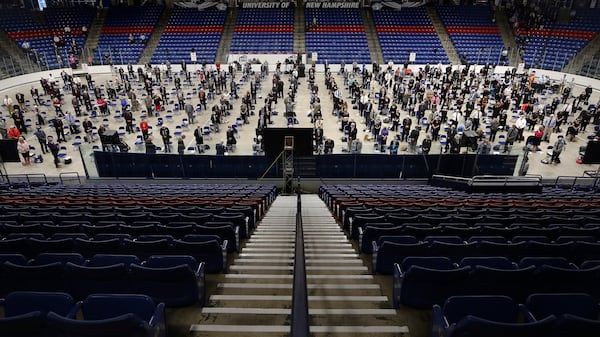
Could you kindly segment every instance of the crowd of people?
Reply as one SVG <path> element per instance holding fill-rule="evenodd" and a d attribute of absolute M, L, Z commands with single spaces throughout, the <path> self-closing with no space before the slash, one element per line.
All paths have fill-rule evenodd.
<path fill-rule="evenodd" d="M 531 146 L 532 151 L 541 149 L 541 142 L 553 142 L 557 134 L 561 134 L 566 143 L 576 141 L 579 132 L 588 132 L 588 125 L 600 125 L 600 118 L 594 104 L 590 104 L 591 86 L 578 92 L 572 80 L 553 81 L 533 73 L 517 74 L 511 70 L 499 75 L 491 64 L 472 68 L 454 66 L 426 65 L 417 69 L 408 65 L 374 64 L 370 67 L 343 64 L 336 74 L 326 62 L 323 74 L 318 73 L 315 63 L 307 69 L 306 78 L 301 78 L 297 64 L 284 68 L 279 62 L 271 73 L 266 61 L 255 72 L 250 64 L 202 65 L 188 71 L 186 63 L 182 62 L 178 70 L 173 72 L 171 64 L 114 67 L 113 77 L 105 81 L 95 80 L 89 73 L 84 77 L 73 76 L 63 70 L 59 78 L 49 77 L 40 79 L 40 87 L 32 86 L 30 92 L 33 107 L 25 103 L 29 98 L 19 91 L 14 99 L 6 94 L 3 102 L 8 111 L 2 114 L 1 137 L 18 139 L 32 130 L 43 154 L 51 153 L 49 137 L 56 144 L 65 143 L 71 136 L 81 134 L 83 141 L 92 144 L 101 140 L 110 126 L 101 120 L 118 115 L 123 127 L 118 139 L 103 147 L 106 151 L 130 151 L 131 136 L 139 135 L 147 153 L 163 152 L 184 154 L 191 146 L 196 153 L 227 154 L 235 152 L 239 136 L 236 121 L 241 125 L 254 124 L 253 151 L 263 153 L 262 132 L 274 123 L 274 118 L 283 119 L 287 127 L 294 127 L 309 119 L 314 131 L 314 153 L 319 154 L 344 153 L 361 153 L 366 145 L 372 145 L 377 153 L 398 154 L 402 153 L 427 154 L 438 145 L 442 153 L 459 153 L 467 148 L 475 153 L 509 152 L 515 143 Z M 184 117 L 185 132 L 164 122 L 168 110 L 177 111 Z M 308 89 L 308 110 L 306 116 L 297 109 L 301 85 Z M 204 137 L 221 133 L 222 140 L 215 141 L 213 153 Z M 205 125 L 199 122 L 200 113 L 210 119 Z M 337 122 L 336 132 L 326 125 L 332 120 Z M 497 142 L 502 139 L 502 147 L 498 150 Z"/>

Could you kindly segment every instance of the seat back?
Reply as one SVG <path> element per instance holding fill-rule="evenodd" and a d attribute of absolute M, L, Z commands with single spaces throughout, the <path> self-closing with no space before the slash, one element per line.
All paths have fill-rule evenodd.
<path fill-rule="evenodd" d="M 184 265 L 188 266 L 192 271 L 196 271 L 198 267 L 198 263 L 194 257 L 187 255 L 152 255 L 146 260 L 145 267 L 152 268 L 168 268 L 177 266 Z"/>
<path fill-rule="evenodd" d="M 0 330 L 3 336 L 28 337 L 41 337 L 46 336 L 48 330 L 45 323 L 45 315 L 40 311 L 33 311 L 22 315 L 9 317 L 0 318 Z"/>
<path fill-rule="evenodd" d="M 34 266 L 28 265 L 17 265 L 10 262 L 5 262 L 3 266 L 4 271 L 3 276 L 3 283 L 6 288 L 7 292 L 18 291 L 39 291 L 62 292 L 67 290 L 63 279 L 64 275 L 63 266 L 60 262 L 50 263 L 52 264 Z"/>
<path fill-rule="evenodd" d="M 489 320 L 507 323 L 515 323 L 518 321 L 519 309 L 518 304 L 512 298 L 505 296 L 479 295 L 473 296 L 453 296 L 447 299 L 443 306 L 443 310 L 444 316 L 449 324 L 456 323 L 468 315 L 472 315 Z"/>
<path fill-rule="evenodd" d="M 516 269 L 517 265 L 505 257 L 499 256 L 491 256 L 487 257 L 466 257 L 461 260 L 459 264 L 461 267 L 466 266 L 470 266 L 474 268 L 476 266 L 483 266 L 491 268 L 500 269 Z"/>
<path fill-rule="evenodd" d="M 529 323 L 505 323 L 488 320 L 474 316 L 469 315 L 457 322 L 449 337 L 485 336 L 486 337 L 504 337 L 508 336 L 515 337 L 546 337 L 550 335 L 554 327 L 556 321 L 556 317 L 552 316 L 542 320 Z"/>
<path fill-rule="evenodd" d="M 88 296 L 83 300 L 81 308 L 84 320 L 101 320 L 125 314 L 132 313 L 144 321 L 149 322 L 152 317 L 156 307 L 155 302 L 148 296 L 140 294 L 93 294 Z"/>
<path fill-rule="evenodd" d="M 91 294 L 100 293 L 129 293 L 137 289 L 136 285 L 132 286 L 129 280 L 127 267 L 122 263 L 109 266 L 94 267 L 82 266 L 67 263 L 65 266 L 66 276 L 70 286 L 71 293 L 76 299 L 81 300 Z"/>
<path fill-rule="evenodd" d="M 552 315 L 559 316 L 563 314 L 572 314 L 583 318 L 596 320 L 598 317 L 598 308 L 592 296 L 588 294 L 580 293 L 538 293 L 529 295 L 525 302 L 525 306 L 529 312 L 533 315 L 536 320 L 542 319 Z"/>
<path fill-rule="evenodd" d="M 84 265 L 86 261 L 82 255 L 78 253 L 42 253 L 37 255 L 33 261 L 33 265 L 44 265 L 52 263 L 59 262 L 64 265 L 68 262 L 79 265 Z"/>
<path fill-rule="evenodd" d="M 537 269 L 543 265 L 558 267 L 558 268 L 571 269 L 575 268 L 575 266 L 569 262 L 566 258 L 562 257 L 525 257 L 519 261 L 519 268 L 525 268 L 531 266 L 535 266 Z"/>
<path fill-rule="evenodd" d="M 134 314 L 131 313 L 102 320 L 92 320 L 94 321 L 72 319 L 63 317 L 55 313 L 50 312 L 47 317 L 48 326 L 59 336 L 97 337 L 111 336 L 112 337 L 152 337 L 152 332 L 148 324 Z"/>
<path fill-rule="evenodd" d="M 8 294 L 5 298 L 4 309 L 4 316 L 7 317 L 19 316 L 34 311 L 39 311 L 44 315 L 51 311 L 63 316 L 66 316 L 74 306 L 75 303 L 73 298 L 68 293 L 53 292 L 17 291 Z"/>
<path fill-rule="evenodd" d="M 117 254 L 96 254 L 91 257 L 87 265 L 87 266 L 92 267 L 104 267 L 123 263 L 127 268 L 133 263 L 140 264 L 140 260 L 137 256 L 133 255 Z"/>
<path fill-rule="evenodd" d="M 595 337 L 600 335 L 600 321 L 593 319 L 588 319 L 570 314 L 566 314 L 559 316 L 556 323 L 554 326 L 552 337 L 572 336 L 583 337 Z"/>
<path fill-rule="evenodd" d="M 449 258 L 440 256 L 424 257 L 415 256 L 411 256 L 403 259 L 400 265 L 401 270 L 404 272 L 408 271 L 412 266 L 418 266 L 431 269 L 442 270 L 449 270 L 456 269 L 456 267 Z"/>
<path fill-rule="evenodd" d="M 443 270 L 431 269 L 418 266 L 412 266 L 404 275 L 400 291 L 399 298 L 399 303 L 416 308 L 429 309 L 435 304 L 445 302 L 448 297 L 463 293 L 462 289 L 469 275 L 470 267 L 466 267 L 447 270 Z"/>
<path fill-rule="evenodd" d="M 174 267 L 162 268 L 151 268 L 135 265 L 131 265 L 131 283 L 135 284 L 136 290 L 151 297 L 157 302 L 165 303 L 166 306 L 184 306 L 197 303 L 199 299 L 199 291 L 195 273 L 186 265 L 179 265 Z"/>

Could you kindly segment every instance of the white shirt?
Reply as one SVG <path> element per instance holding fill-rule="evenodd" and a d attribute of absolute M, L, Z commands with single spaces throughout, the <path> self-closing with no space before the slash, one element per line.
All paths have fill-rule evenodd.
<path fill-rule="evenodd" d="M 520 117 L 515 123 L 515 125 L 517 128 L 518 129 L 524 129 L 526 127 L 527 123 L 526 119 L 524 117 Z"/>
<path fill-rule="evenodd" d="M 364 94 L 366 95 L 362 95 L 360 99 L 360 102 L 363 104 L 367 104 L 369 102 L 369 98 L 368 95 Z"/>

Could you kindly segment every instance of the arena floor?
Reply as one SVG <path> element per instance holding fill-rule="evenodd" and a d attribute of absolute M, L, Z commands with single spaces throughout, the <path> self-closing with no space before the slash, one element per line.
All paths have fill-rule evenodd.
<path fill-rule="evenodd" d="M 3 169 L 9 174 L 43 173 L 48 177 L 56 177 L 62 173 L 75 172 L 85 178 L 87 172 L 91 178 L 98 177 L 93 162 L 92 145 L 102 147 L 98 139 L 92 144 L 82 143 L 79 147 L 72 144 L 77 140 L 72 136 L 66 143 L 60 143 L 66 147 L 66 154 L 72 158 L 72 164 L 61 164 L 58 169 L 54 165 L 51 154 L 45 154 L 43 163 L 33 163 L 29 166 L 25 166 L 21 163 L 6 162 Z M 580 146 L 587 143 L 586 134 L 580 133 L 575 142 L 569 142 L 561 157 L 561 164 L 544 164 L 540 161 L 546 157 L 546 151 L 529 154 L 529 174 L 540 175 L 546 178 L 562 176 L 583 176 L 585 170 L 597 170 L 599 165 L 585 165 L 576 163 Z M 319 87 L 319 96 L 322 104 L 324 137 L 333 139 L 335 143 L 333 154 L 341 154 L 343 148 L 347 148 L 348 144 L 341 141 L 340 120 L 332 114 L 333 106 L 331 95 L 327 92 L 324 82 L 325 74 L 317 72 L 316 81 Z M 256 114 L 249 117 L 250 123 L 239 128 L 236 149 L 227 155 L 253 155 L 252 145 L 258 118 Z M 295 105 L 298 123 L 293 127 L 312 127 L 308 114 L 310 107 L 310 95 L 306 78 L 301 78 Z M 215 155 L 215 144 L 225 141 L 225 131 L 228 125 L 235 124 L 240 109 L 241 99 L 237 99 L 233 102 L 233 109 L 220 128 L 220 132 L 212 134 L 212 140 L 205 137 L 204 142 L 211 147 L 205 154 Z M 185 155 L 200 155 L 186 149 L 195 146 L 193 133 L 196 127 L 210 124 L 210 112 L 203 110 L 197 116 L 196 124 L 191 124 L 187 130 L 183 129 L 186 145 Z M 126 123 L 120 118 L 115 118 L 120 107 L 119 101 L 112 100 L 111 115 L 92 119 L 94 126 L 108 125 L 108 129 L 118 129 Z M 173 135 L 176 126 L 182 124 L 182 119 L 186 117 L 184 112 L 167 112 L 174 109 L 174 104 L 168 104 L 161 116 Z M 274 110 L 280 112 L 278 116 L 273 116 L 271 127 L 287 127 L 287 120 L 284 116 L 285 107 L 282 99 L 279 99 Z M 350 117 L 358 123 L 358 139 L 364 140 L 367 130 L 363 120 L 350 103 Z M 124 134 L 123 139 L 130 147 L 132 152 L 145 152 L 144 147 L 134 145 L 141 133 Z M 17 92 L 23 92 L 31 102 L 30 90 L 32 84 L 25 84 L 2 93 L 14 98 Z M 259 101 L 256 108 L 260 108 L 260 98 L 266 97 L 273 73 L 270 73 L 262 82 L 262 89 L 258 91 Z M 159 146 L 163 145 L 158 132 L 158 117 L 148 117 L 149 124 L 154 128 L 154 143 Z M 191 91 L 199 82 L 193 77 L 193 86 L 183 85 L 184 91 L 194 106 L 200 101 Z M 116 74 L 94 75 L 95 84 L 103 85 L 116 80 Z M 362 149 L 362 153 L 379 153 L 375 148 L 373 140 L 365 140 Z M 35 154 L 41 154 L 38 142 L 32 132 L 28 132 L 26 138 L 29 144 L 36 147 Z M 71 93 L 64 95 L 63 110 L 67 111 L 71 108 Z M 516 143 L 511 150 L 511 154 L 523 154 L 523 143 Z M 132 85 L 141 99 L 144 90 L 142 84 L 134 81 Z M 55 118 L 54 107 L 46 106 L 41 108 L 47 112 L 48 119 Z M 243 82 L 238 93 L 241 96 L 249 90 L 249 82 Z M 438 141 L 434 142 L 430 153 L 440 153 L 441 149 Z M 7 120 L 8 127 L 12 126 L 12 120 L 7 117 L 7 110 L 4 106 L 1 113 Z M 44 129 L 47 135 L 56 135 L 54 129 L 46 124 Z M 558 134 L 554 132 L 550 143 L 542 143 L 541 149 L 553 144 Z M 336 82 L 343 88 L 343 75 L 335 74 Z M 36 121 L 29 102 L 30 108 L 25 117 Z M 164 81 L 168 91 L 175 88 L 173 82 Z M 282 74 L 287 89 L 289 83 L 289 75 Z M 135 124 L 139 123 L 140 112 L 134 112 Z M 173 139 L 172 152 L 177 153 L 175 136 Z M 208 100 L 209 109 L 215 104 L 216 100 Z M 345 99 L 349 94 L 349 90 L 342 88 Z M 374 87 L 370 92 L 375 93 L 380 88 Z M 176 99 L 173 92 L 168 100 Z M 419 142 L 425 137 L 423 129 Z M 593 129 L 593 125 L 588 127 L 589 134 Z M 534 133 L 526 131 L 525 137 Z M 401 120 L 407 112 L 401 112 Z M 239 72 L 235 80 L 241 79 Z M 417 123 L 413 118 L 413 127 Z M 80 117 L 81 122 L 87 117 Z M 48 101 L 48 96 L 42 97 Z M 40 87 L 39 83 L 33 86 Z M 569 120 L 575 119 L 572 115 Z"/>

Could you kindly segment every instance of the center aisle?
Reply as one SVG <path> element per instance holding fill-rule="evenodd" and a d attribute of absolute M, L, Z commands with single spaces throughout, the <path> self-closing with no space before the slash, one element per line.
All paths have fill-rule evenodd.
<path fill-rule="evenodd" d="M 197 324 L 191 326 L 190 332 L 193 337 L 208 336 L 212 337 L 241 336 L 288 336 L 290 331 L 293 273 L 296 201 L 296 196 L 278 196 L 263 219 L 241 250 L 238 258 L 234 260 L 214 294 L 210 294 L 207 306 L 202 309 L 202 314 Z M 316 195 L 302 195 L 302 201 L 309 310 L 311 336 L 346 336 L 355 334 L 388 337 L 407 334 L 408 328 L 396 324 L 397 314 L 391 307 L 391 302 L 378 285 L 325 205 Z"/>

